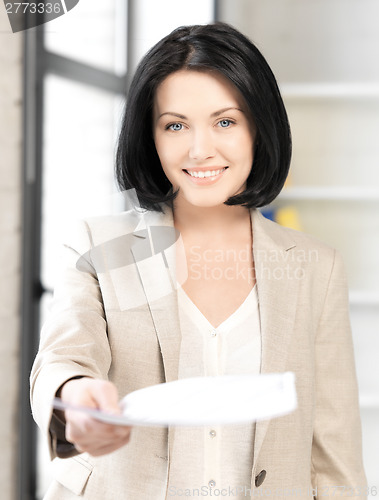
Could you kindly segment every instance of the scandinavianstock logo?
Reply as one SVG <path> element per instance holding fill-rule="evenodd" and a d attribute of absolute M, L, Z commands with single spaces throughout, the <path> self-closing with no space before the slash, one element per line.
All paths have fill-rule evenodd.
<path fill-rule="evenodd" d="M 50 0 L 30 2 L 20 2 L 3 0 L 13 33 L 19 32 L 31 28 L 47 23 L 65 14 L 74 8 L 79 2 L 79 0 Z"/>

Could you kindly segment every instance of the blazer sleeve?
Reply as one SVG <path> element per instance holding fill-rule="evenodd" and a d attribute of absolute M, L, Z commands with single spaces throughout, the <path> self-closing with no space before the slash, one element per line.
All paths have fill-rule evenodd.
<path fill-rule="evenodd" d="M 333 264 L 323 308 L 315 339 L 315 361 L 316 401 L 312 451 L 312 483 L 314 495 L 317 499 L 337 497 L 353 497 L 366 498 L 367 483 L 362 460 L 362 442 L 357 380 L 356 375 L 352 336 L 349 315 L 348 289 L 346 275 L 340 254 L 335 251 Z"/>
<path fill-rule="evenodd" d="M 39 349 L 32 368 L 30 379 L 30 394 L 33 417 L 48 440 L 51 459 L 58 457 L 65 458 L 78 454 L 74 446 L 65 439 L 65 424 L 52 409 L 52 400 L 60 386 L 69 379 L 82 376 L 106 379 L 111 362 L 111 354 L 107 334 L 107 328 L 101 291 L 96 273 L 89 260 L 85 268 L 77 265 L 79 259 L 91 249 L 91 240 L 89 228 L 85 222 L 81 222 L 63 247 L 62 258 L 62 271 L 55 285 L 53 301 L 46 321 L 41 332 Z"/>

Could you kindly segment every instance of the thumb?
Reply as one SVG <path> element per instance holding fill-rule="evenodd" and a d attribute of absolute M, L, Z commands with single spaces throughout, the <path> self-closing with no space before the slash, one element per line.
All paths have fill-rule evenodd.
<path fill-rule="evenodd" d="M 119 399 L 118 392 L 116 386 L 112 382 L 106 381 L 96 381 L 96 384 L 92 384 L 91 393 L 92 398 L 96 404 L 97 407 L 103 411 L 114 414 L 121 414 L 121 410 L 119 406 Z"/>

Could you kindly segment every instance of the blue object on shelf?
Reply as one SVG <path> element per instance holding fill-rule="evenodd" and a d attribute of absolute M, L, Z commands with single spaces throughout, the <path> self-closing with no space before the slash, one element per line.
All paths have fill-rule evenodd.
<path fill-rule="evenodd" d="M 262 209 L 261 212 L 264 217 L 275 222 L 275 215 L 276 211 L 274 209 L 270 208 L 264 208 L 266 209 Z"/>

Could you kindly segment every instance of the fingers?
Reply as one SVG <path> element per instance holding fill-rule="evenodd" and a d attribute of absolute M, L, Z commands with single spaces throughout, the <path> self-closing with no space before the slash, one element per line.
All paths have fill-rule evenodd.
<path fill-rule="evenodd" d="M 91 393 L 93 400 L 98 408 L 104 411 L 111 413 L 120 414 L 121 412 L 119 405 L 119 398 L 117 390 L 114 384 L 107 381 L 96 381 L 99 383 L 91 385 Z"/>
<path fill-rule="evenodd" d="M 119 426 L 102 423 L 90 417 L 86 417 L 80 421 L 74 420 L 68 420 L 66 428 L 66 437 L 68 441 L 73 443 L 79 452 L 87 452 L 94 456 L 97 456 L 115 451 L 129 442 L 130 438 L 131 428 L 124 426 Z"/>
<path fill-rule="evenodd" d="M 81 444 L 85 444 L 90 441 L 109 441 L 121 439 L 130 434 L 130 427 L 108 424 L 95 419 L 82 413 L 74 411 L 67 411 L 66 437 L 71 442 L 76 442 Z"/>
<path fill-rule="evenodd" d="M 86 452 L 93 456 L 99 456 L 107 454 L 117 450 L 128 443 L 130 439 L 130 427 L 124 435 L 117 438 L 109 441 L 104 440 L 92 441 L 94 440 L 81 441 L 75 444 L 76 449 L 80 452 Z"/>

